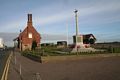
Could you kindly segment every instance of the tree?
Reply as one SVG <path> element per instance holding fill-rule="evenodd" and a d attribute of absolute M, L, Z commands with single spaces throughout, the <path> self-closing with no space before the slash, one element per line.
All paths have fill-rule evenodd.
<path fill-rule="evenodd" d="M 34 40 L 33 39 L 32 46 L 32 50 L 36 50 L 35 49 L 37 46 L 37 42 Z"/>

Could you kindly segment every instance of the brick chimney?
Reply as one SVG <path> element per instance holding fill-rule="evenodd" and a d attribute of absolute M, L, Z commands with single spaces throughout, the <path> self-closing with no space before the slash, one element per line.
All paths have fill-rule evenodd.
<path fill-rule="evenodd" d="M 27 23 L 28 27 L 31 26 L 32 26 L 32 14 L 28 14 L 28 22 Z"/>

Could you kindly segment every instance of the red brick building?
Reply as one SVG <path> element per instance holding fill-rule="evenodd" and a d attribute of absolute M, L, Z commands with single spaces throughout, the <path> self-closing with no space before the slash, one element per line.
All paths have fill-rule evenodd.
<path fill-rule="evenodd" d="M 28 19 L 27 26 L 23 31 L 22 33 L 21 30 L 19 36 L 15 39 L 14 40 L 14 41 L 17 40 L 18 44 L 17 46 L 20 51 L 23 51 L 27 49 L 31 50 L 33 41 L 36 41 L 38 48 L 40 46 L 41 36 L 40 35 L 33 26 L 32 23 L 32 14 L 28 14 Z"/>

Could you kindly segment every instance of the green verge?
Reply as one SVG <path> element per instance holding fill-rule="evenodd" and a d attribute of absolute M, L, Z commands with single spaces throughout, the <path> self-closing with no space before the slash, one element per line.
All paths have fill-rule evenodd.
<path fill-rule="evenodd" d="M 64 52 L 60 51 L 63 49 L 59 49 L 55 47 L 42 47 L 40 50 L 28 51 L 27 50 L 22 52 L 22 55 L 27 56 L 33 56 L 35 58 L 39 57 L 40 58 L 42 56 L 63 56 L 76 55 L 89 55 L 102 54 L 109 54 L 113 53 L 118 54 L 120 53 L 120 48 L 108 48 L 104 50 L 106 51 L 102 51 L 90 52 L 78 52 L 74 53 L 68 52 Z"/>
<path fill-rule="evenodd" d="M 21 52 L 22 55 L 26 57 L 28 57 L 28 58 L 41 63 L 42 62 L 41 59 L 41 55 L 37 53 L 39 52 L 32 51 L 25 51 Z"/>

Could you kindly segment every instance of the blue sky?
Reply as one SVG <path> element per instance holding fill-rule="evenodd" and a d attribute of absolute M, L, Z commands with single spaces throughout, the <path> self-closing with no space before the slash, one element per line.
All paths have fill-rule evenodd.
<path fill-rule="evenodd" d="M 60 35 L 66 35 L 67 31 L 66 30 L 66 26 L 68 26 L 68 32 L 69 36 L 71 36 L 75 34 L 75 26 L 74 9 L 78 9 L 79 13 L 78 12 L 79 20 L 79 33 L 84 34 L 86 34 L 93 33 L 96 37 L 98 41 L 99 42 L 116 41 L 120 41 L 120 0 L 0 0 L 0 32 L 9 33 L 19 33 L 20 29 L 22 29 L 22 30 L 26 27 L 27 21 L 27 15 L 28 13 L 32 13 L 33 15 L 33 24 L 34 26 L 40 34 Z"/>

